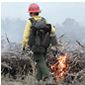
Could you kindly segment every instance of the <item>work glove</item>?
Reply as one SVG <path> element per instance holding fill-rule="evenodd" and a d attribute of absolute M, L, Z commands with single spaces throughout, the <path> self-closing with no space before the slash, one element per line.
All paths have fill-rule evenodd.
<path fill-rule="evenodd" d="M 25 46 L 22 46 L 21 49 L 21 55 L 24 55 L 25 51 Z"/>
<path fill-rule="evenodd" d="M 31 50 L 29 45 L 25 46 L 24 44 L 22 47 L 22 51 L 24 52 L 29 51 Z"/>
<path fill-rule="evenodd" d="M 25 46 L 23 46 L 22 49 L 22 51 L 25 51 Z"/>

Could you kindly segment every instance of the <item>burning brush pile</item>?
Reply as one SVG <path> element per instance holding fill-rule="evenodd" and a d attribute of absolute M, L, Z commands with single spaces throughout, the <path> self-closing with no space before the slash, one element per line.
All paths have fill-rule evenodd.
<path fill-rule="evenodd" d="M 8 76 L 7 77 L 15 79 L 24 79 L 26 76 L 27 75 L 29 74 L 27 73 L 32 74 L 33 73 L 32 66 L 32 62 L 30 58 L 28 57 L 23 57 L 18 55 L 18 56 L 13 53 L 9 52 L 4 52 L 6 53 L 2 54 L 2 56 L 1 63 L 2 61 L 1 66 L 1 73 L 4 77 Z"/>
<path fill-rule="evenodd" d="M 68 84 L 77 85 L 76 83 L 79 83 L 79 85 L 84 85 L 85 84 L 84 80 L 85 82 L 85 53 L 79 53 L 81 54 L 70 52 L 71 53 L 67 52 L 69 53 L 62 53 L 58 56 L 56 57 L 58 58 L 54 57 L 56 58 L 51 58 L 50 62 L 49 63 L 50 63 L 49 66 L 51 70 L 51 72 L 54 76 L 54 79 L 56 83 L 61 83 L 66 84 L 70 85 Z M 53 62 L 52 59 L 56 59 L 56 62 L 52 63 L 51 62 Z M 83 83 L 84 82 L 84 84 L 80 84 Z"/>
<path fill-rule="evenodd" d="M 75 46 L 72 47 L 71 48 L 69 43 L 63 43 L 62 45 L 62 42 L 60 47 L 59 45 L 59 51 L 58 49 L 57 55 L 53 56 L 52 53 L 50 54 L 47 55 L 49 56 L 47 62 L 48 60 L 48 65 L 50 68 L 52 74 L 53 74 L 55 82 L 56 82 L 56 85 L 60 85 L 58 84 L 63 85 L 85 85 L 85 46 L 83 45 L 78 41 L 77 40 Z"/>
<path fill-rule="evenodd" d="M 54 85 L 85 85 L 85 46 L 80 43 L 81 42 L 76 41 L 76 42 L 75 46 L 71 47 L 72 46 L 68 43 L 61 41 L 61 37 L 59 41 L 58 41 L 60 45 L 58 47 L 58 51 L 59 52 L 55 53 L 51 50 L 49 50 L 47 56 L 48 56 L 46 61 L 49 68 L 50 72 L 51 73 L 54 80 L 55 84 L 51 84 Z M 12 49 L 13 50 L 9 50 L 6 52 L 2 52 L 1 59 L 1 64 L 2 62 L 1 67 L 2 65 L 1 70 L 2 76 L 6 77 L 6 76 L 10 78 L 10 77 L 14 79 L 18 79 L 18 78 L 22 79 L 26 79 L 24 78 L 29 74 L 33 76 L 35 75 L 34 70 L 35 72 L 35 64 L 32 60 L 32 52 L 29 50 L 28 50 L 23 53 L 18 49 L 22 49 L 20 48 L 14 48 L 14 50 Z"/>
<path fill-rule="evenodd" d="M 51 69 L 52 71 L 53 69 L 55 81 L 58 80 L 64 80 L 65 77 L 68 72 L 69 67 L 67 54 L 61 54 L 57 59 L 56 57 L 57 62 L 52 65 L 50 65 Z"/>
<path fill-rule="evenodd" d="M 4 40 L 5 41 L 4 44 L 2 42 L 2 46 L 1 61 L 1 74 L 2 76 L 14 79 L 23 79 L 27 76 L 26 75 L 34 73 L 33 72 L 32 67 L 32 63 L 33 63 L 31 58 L 32 56 L 32 52 L 30 52 L 29 48 L 27 52 L 27 50 L 23 52 L 22 50 L 21 52 L 21 45 L 19 44 L 9 42 L 7 45 L 7 43 L 5 44 L 6 41 Z"/>

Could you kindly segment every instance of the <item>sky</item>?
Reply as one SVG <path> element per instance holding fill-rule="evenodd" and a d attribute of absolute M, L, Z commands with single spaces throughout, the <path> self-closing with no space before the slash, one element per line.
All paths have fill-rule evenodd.
<path fill-rule="evenodd" d="M 80 24 L 85 26 L 85 2 L 78 2 L 80 3 L 76 2 L 77 3 L 73 2 L 59 2 L 61 3 L 57 2 L 40 2 L 38 3 L 41 9 L 41 13 L 40 15 L 46 18 L 50 23 L 54 24 L 59 23 L 57 24 L 62 24 L 66 18 L 70 18 L 74 19 L 80 23 Z M 29 14 L 27 12 L 28 7 L 30 3 L 28 2 L 2 2 L 1 5 L 1 18 L 3 19 L 8 17 L 9 18 L 21 18 L 19 19 L 27 20 L 29 18 Z"/>

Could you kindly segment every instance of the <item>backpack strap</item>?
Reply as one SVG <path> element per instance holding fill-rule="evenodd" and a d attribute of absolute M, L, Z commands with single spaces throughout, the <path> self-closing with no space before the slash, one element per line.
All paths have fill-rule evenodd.
<path fill-rule="evenodd" d="M 31 20 L 32 25 L 33 25 L 38 21 L 33 18 L 29 18 L 30 22 Z M 45 21 L 46 23 L 46 19 L 42 17 L 41 18 L 40 22 L 41 21 Z"/>
<path fill-rule="evenodd" d="M 32 18 L 29 18 L 30 21 L 32 25 L 33 26 L 36 22 L 37 21 Z"/>
<path fill-rule="evenodd" d="M 46 23 L 45 29 L 42 29 L 46 32 L 49 32 L 50 34 L 51 30 L 51 24 L 47 24 L 46 22 L 46 19 L 42 17 L 41 16 L 41 20 L 39 21 L 44 22 Z M 31 20 L 32 26 L 33 27 L 35 27 L 35 25 L 38 21 L 33 18 L 29 18 L 30 22 Z M 50 29 L 49 30 L 49 28 L 50 28 Z"/>

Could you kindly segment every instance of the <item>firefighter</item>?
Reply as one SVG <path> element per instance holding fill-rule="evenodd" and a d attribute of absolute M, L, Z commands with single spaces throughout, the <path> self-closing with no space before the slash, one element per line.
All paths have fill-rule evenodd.
<path fill-rule="evenodd" d="M 39 81 L 43 79 L 46 80 L 44 79 L 49 78 L 49 70 L 47 66 L 45 61 L 45 57 L 47 52 L 47 48 L 49 47 L 39 46 L 42 44 L 40 44 L 36 46 L 32 44 L 35 43 L 36 40 L 37 42 L 40 43 L 38 42 L 39 40 L 40 42 L 39 38 L 37 40 L 34 39 L 36 35 L 34 37 L 32 36 L 32 32 L 35 32 L 31 30 L 35 28 L 33 28 L 34 21 L 36 23 L 42 21 L 44 23 L 45 21 L 47 25 L 47 21 L 43 18 L 40 16 L 39 15 L 40 11 L 41 12 L 40 8 L 38 4 L 33 3 L 31 4 L 30 5 L 28 9 L 29 14 L 31 18 L 28 19 L 26 23 L 25 30 L 24 28 L 23 41 L 23 50 L 24 48 L 29 46 L 30 48 L 33 52 L 34 56 L 33 55 L 34 60 L 37 64 L 37 70 L 36 79 Z M 49 32 L 48 33 L 50 33 L 50 45 L 52 45 L 52 49 L 56 50 L 54 49 L 56 49 L 55 46 L 57 42 L 56 41 L 55 29 L 51 24 L 50 26 L 51 28 Z M 47 40 L 49 41 L 49 35 L 48 38 L 44 39 Z M 41 29 L 41 33 L 38 34 L 43 34 Z M 46 34 L 42 35 L 45 37 L 47 36 L 47 33 L 46 36 L 44 35 Z M 47 41 L 44 43 L 47 44 Z M 43 40 L 41 41 L 41 42 L 43 42 Z M 43 27 L 42 25 L 41 27 Z M 31 40 L 30 38 L 31 36 Z"/>

